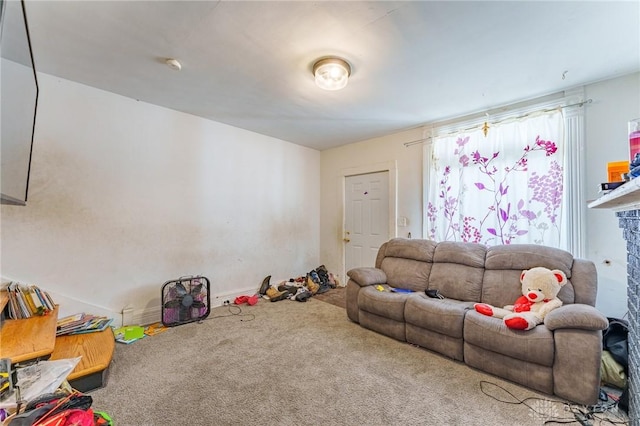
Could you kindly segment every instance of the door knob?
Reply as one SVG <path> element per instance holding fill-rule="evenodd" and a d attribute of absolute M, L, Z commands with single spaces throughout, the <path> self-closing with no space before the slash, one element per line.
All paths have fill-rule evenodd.
<path fill-rule="evenodd" d="M 348 243 L 349 241 L 350 243 L 350 239 L 345 237 L 344 239 L 343 237 L 343 241 Z"/>

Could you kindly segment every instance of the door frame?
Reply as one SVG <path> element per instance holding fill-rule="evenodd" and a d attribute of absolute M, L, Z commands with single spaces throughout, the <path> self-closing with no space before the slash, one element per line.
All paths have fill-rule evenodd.
<path fill-rule="evenodd" d="M 389 203 L 388 240 L 397 236 L 397 160 L 390 161 L 377 163 L 342 169 L 341 174 L 340 185 L 342 216 L 341 228 L 338 235 L 339 239 L 341 253 L 342 271 L 342 276 L 344 280 L 344 285 L 346 285 L 348 278 L 346 274 L 346 255 L 345 244 L 343 240 L 345 234 L 346 220 L 346 178 L 351 176 L 381 172 L 388 172 L 389 195 L 388 200 Z"/>

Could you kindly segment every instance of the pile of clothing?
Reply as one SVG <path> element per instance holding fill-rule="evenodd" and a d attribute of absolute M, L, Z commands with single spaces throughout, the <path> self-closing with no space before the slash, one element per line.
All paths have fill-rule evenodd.
<path fill-rule="evenodd" d="M 73 390 L 59 390 L 53 393 L 44 394 L 28 402 L 25 406 L 19 405 L 16 413 L 8 418 L 3 424 L 14 426 L 30 426 L 34 425 L 43 426 L 113 426 L 113 421 L 106 412 L 92 410 L 92 397 Z"/>
<path fill-rule="evenodd" d="M 268 299 L 272 302 L 274 302 L 286 299 L 295 300 L 301 302 L 305 302 L 314 295 L 323 293 L 339 285 L 337 278 L 331 273 L 327 269 L 323 264 L 317 268 L 309 272 L 304 276 L 300 276 L 296 278 L 291 278 L 287 281 L 284 281 L 275 286 L 270 283 L 272 276 L 266 276 L 260 287 L 258 294 L 263 297 Z"/>

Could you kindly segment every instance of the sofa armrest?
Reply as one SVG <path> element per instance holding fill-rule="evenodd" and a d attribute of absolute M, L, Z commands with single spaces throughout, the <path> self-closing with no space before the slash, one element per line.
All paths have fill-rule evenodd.
<path fill-rule="evenodd" d="M 552 331 L 558 329 L 569 328 L 587 330 L 605 330 L 608 326 L 608 321 L 606 317 L 595 308 L 589 305 L 576 303 L 562 306 L 551 311 L 545 316 L 544 323 L 547 328 Z"/>
<path fill-rule="evenodd" d="M 371 267 L 362 267 L 349 270 L 347 274 L 352 281 L 356 283 L 361 287 L 370 286 L 368 285 L 384 284 L 387 282 L 387 278 L 385 272 L 380 269 L 375 268 Z"/>

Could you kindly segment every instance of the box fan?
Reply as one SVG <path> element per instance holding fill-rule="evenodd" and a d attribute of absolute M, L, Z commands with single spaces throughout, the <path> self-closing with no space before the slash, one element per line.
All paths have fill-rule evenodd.
<path fill-rule="evenodd" d="M 202 320 L 208 317 L 210 310 L 210 282 L 206 277 L 200 276 L 184 277 L 166 282 L 162 287 L 162 323 L 166 326 L 174 326 Z"/>

